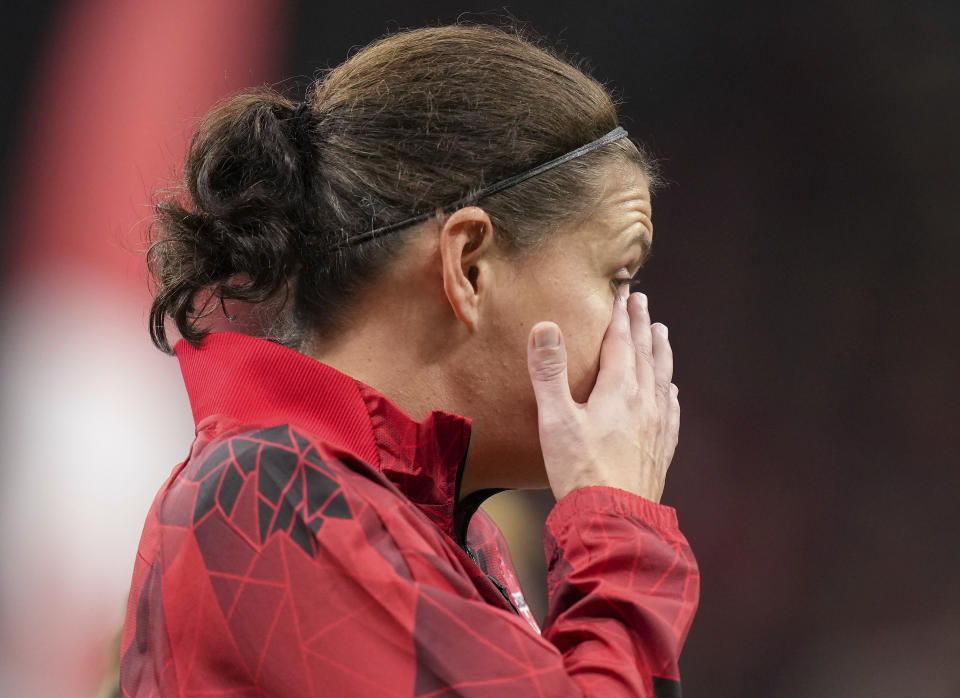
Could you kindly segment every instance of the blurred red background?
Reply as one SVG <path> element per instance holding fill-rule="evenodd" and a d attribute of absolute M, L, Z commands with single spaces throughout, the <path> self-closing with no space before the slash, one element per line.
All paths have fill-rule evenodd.
<path fill-rule="evenodd" d="M 931 1 L 780 4 L 743 0 L 735 3 L 533 3 L 509 9 L 548 38 L 587 58 L 595 74 L 622 94 L 625 126 L 661 156 L 670 186 L 655 199 L 657 238 L 645 281 L 653 315 L 670 325 L 684 414 L 681 441 L 663 501 L 676 507 L 703 570 L 703 600 L 680 664 L 688 697 L 960 696 L 960 600 L 957 596 L 960 466 L 952 441 L 958 417 L 958 216 L 960 6 Z M 2 173 L 2 302 L 0 306 L 3 458 L 0 473 L 0 695 L 89 697 L 107 686 L 141 526 L 154 492 L 190 446 L 193 425 L 176 361 L 151 348 L 146 321 L 149 292 L 141 254 L 152 192 L 176 178 L 192 127 L 216 99 L 245 86 L 281 82 L 297 98 L 309 77 L 390 28 L 454 21 L 462 10 L 440 2 L 320 4 L 299 0 L 14 2 L 3 50 Z M 485 506 L 506 527 L 534 613 L 544 616 L 541 524 L 552 502 L 548 492 L 499 494 Z"/>

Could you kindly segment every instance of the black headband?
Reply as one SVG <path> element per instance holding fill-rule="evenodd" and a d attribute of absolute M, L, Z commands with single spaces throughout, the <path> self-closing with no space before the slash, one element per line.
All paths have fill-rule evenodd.
<path fill-rule="evenodd" d="M 442 211 L 452 211 L 490 195 L 506 189 L 605 145 L 628 136 L 628 132 L 623 128 L 618 126 L 606 134 L 595 140 L 547 162 L 541 164 L 519 174 L 504 179 L 482 188 L 444 207 Z M 345 239 L 330 247 L 326 251 L 333 251 L 367 241 L 426 220 L 437 214 L 434 209 L 397 222 L 366 231 L 356 236 Z M 293 112 L 300 133 L 305 132 L 313 113 L 310 107 L 305 101 Z"/>

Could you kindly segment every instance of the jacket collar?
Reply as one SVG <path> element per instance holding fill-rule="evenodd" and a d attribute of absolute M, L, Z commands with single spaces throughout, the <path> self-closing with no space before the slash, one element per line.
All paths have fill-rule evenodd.
<path fill-rule="evenodd" d="M 181 339 L 174 346 L 184 378 L 197 430 L 213 430 L 215 435 L 231 424 L 266 426 L 285 423 L 292 424 L 370 464 L 386 476 L 444 532 L 462 543 L 471 515 L 491 490 L 458 504 L 459 486 L 469 447 L 471 419 L 435 409 L 420 423 L 375 389 L 326 364 L 270 340 L 232 332 L 218 332 L 206 336 L 198 348 Z"/>

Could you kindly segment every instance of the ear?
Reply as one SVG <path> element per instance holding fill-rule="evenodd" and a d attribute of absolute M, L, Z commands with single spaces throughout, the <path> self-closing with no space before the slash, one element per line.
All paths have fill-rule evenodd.
<path fill-rule="evenodd" d="M 481 207 L 471 206 L 459 209 L 449 216 L 441 228 L 439 244 L 441 256 L 444 290 L 456 316 L 471 332 L 476 332 L 479 322 L 479 307 L 481 294 L 488 286 L 493 272 L 489 262 L 494 241 L 493 226 L 487 213 Z"/>

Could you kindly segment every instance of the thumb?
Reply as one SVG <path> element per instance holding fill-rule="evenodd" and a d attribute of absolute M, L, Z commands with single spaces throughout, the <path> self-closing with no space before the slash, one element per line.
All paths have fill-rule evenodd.
<path fill-rule="evenodd" d="M 561 331 L 558 325 L 552 322 L 539 322 L 532 328 L 528 343 L 528 368 L 536 398 L 541 422 L 547 417 L 555 416 L 570 409 L 572 401 L 568 382 L 567 367 L 567 357 Z"/>

